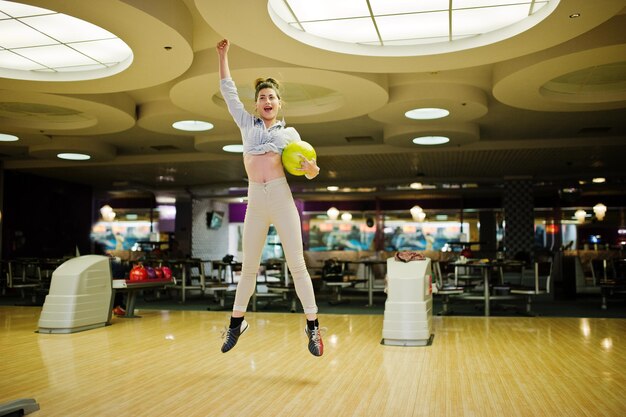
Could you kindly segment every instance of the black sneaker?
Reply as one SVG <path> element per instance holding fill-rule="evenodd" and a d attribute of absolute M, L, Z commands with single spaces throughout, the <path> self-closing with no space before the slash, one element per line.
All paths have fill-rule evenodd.
<path fill-rule="evenodd" d="M 311 354 L 315 356 L 323 356 L 323 349 L 324 348 L 321 334 L 321 329 L 316 326 L 313 330 L 309 330 L 308 326 L 305 326 L 305 332 L 309 340 L 308 344 L 308 348 Z"/>
<path fill-rule="evenodd" d="M 222 337 L 224 340 L 221 350 L 224 354 L 225 353 L 232 349 L 236 344 L 239 338 L 247 329 L 249 327 L 247 322 L 244 319 L 241 324 L 237 327 L 233 328 L 228 328 L 222 332 Z"/>

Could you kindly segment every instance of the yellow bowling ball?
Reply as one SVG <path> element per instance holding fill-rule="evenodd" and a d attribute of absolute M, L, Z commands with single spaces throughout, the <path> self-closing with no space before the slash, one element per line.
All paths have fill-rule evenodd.
<path fill-rule="evenodd" d="M 284 149 L 282 153 L 282 163 L 286 171 L 293 175 L 300 176 L 305 175 L 305 171 L 298 171 L 301 167 L 302 159 L 299 155 L 303 155 L 307 160 L 316 159 L 316 154 L 315 150 L 308 142 L 302 141 L 290 142 Z"/>

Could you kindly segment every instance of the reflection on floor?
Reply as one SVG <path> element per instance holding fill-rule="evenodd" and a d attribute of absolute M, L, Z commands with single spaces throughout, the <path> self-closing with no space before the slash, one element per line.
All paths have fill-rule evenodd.
<path fill-rule="evenodd" d="M 40 404 L 42 416 L 273 416 L 502 416 L 620 416 L 626 411 L 624 364 L 626 360 L 626 320 L 537 317 L 433 317 L 434 341 L 429 347 L 395 347 L 380 345 L 383 317 L 379 314 L 344 315 L 320 314 L 321 325 L 327 327 L 324 356 L 318 359 L 307 352 L 302 314 L 257 312 L 246 314 L 251 327 L 232 351 L 222 355 L 220 334 L 229 312 L 139 309 L 142 319 L 114 318 L 111 326 L 72 334 L 35 334 L 41 308 L 0 306 L 0 404 L 18 398 L 33 398 Z"/>

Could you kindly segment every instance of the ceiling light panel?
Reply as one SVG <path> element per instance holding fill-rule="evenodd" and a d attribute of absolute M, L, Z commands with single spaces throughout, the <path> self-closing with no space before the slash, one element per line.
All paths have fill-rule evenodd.
<path fill-rule="evenodd" d="M 482 33 L 490 32 L 513 24 L 524 19 L 528 16 L 530 8 L 529 4 L 494 7 L 458 10 L 452 10 L 452 33 L 455 35 L 478 35 Z"/>
<path fill-rule="evenodd" d="M 417 2 L 411 2 L 404 0 L 370 0 L 370 4 L 374 15 L 404 14 L 409 13 L 414 13 L 436 11 L 445 11 L 449 9 L 450 0 L 432 0 Z"/>
<path fill-rule="evenodd" d="M 503 0 L 451 0 L 452 8 L 455 9 L 470 8 L 485 7 L 496 6 L 506 4 L 516 3 L 520 3 L 520 1 L 510 0 L 509 1 Z M 531 3 L 528 0 L 527 3 Z"/>
<path fill-rule="evenodd" d="M 0 53 L 0 67 L 17 70 L 25 71 L 29 71 L 45 69 L 46 68 L 42 66 L 13 52 L 5 50 L 1 50 Z"/>
<path fill-rule="evenodd" d="M 544 7 L 551 1 L 558 3 L 559 0 L 441 0 L 418 1 L 396 0 L 326 0 L 313 2 L 304 0 L 269 0 L 269 7 L 274 20 L 283 19 L 276 25 L 287 34 L 302 42 L 324 49 L 339 51 L 353 51 L 361 55 L 367 50 L 350 48 L 356 44 L 370 46 L 388 46 L 387 50 L 390 55 L 396 53 L 390 48 L 395 46 L 397 51 L 403 50 L 402 47 L 450 42 L 491 32 L 513 25 L 525 19 Z M 380 54 L 383 48 L 372 50 L 373 55 Z M 514 31 L 506 34 L 504 39 L 515 34 Z M 338 42 L 336 45 L 329 44 L 328 40 Z M 302 31 L 312 36 L 303 36 Z"/>
<path fill-rule="evenodd" d="M 389 40 L 414 39 L 437 37 L 446 37 L 449 33 L 448 16 L 448 12 L 430 12 L 417 14 L 376 17 L 376 22 L 384 43 Z"/>
<path fill-rule="evenodd" d="M 0 0 L 0 71 L 6 69 L 9 78 L 45 80 L 57 80 L 55 73 L 81 72 L 77 79 L 100 78 L 117 73 L 127 68 L 132 61 L 133 55 L 129 46 L 109 31 L 80 19 L 53 11 L 12 2 Z M 70 81 L 73 77 L 63 76 L 63 81 Z M 48 78 L 41 78 L 43 73 L 50 73 L 43 76 Z M 84 75 L 91 71 L 93 75 Z"/>
<path fill-rule="evenodd" d="M 64 73 L 80 71 L 85 71 L 100 70 L 107 67 L 102 64 L 93 64 L 91 65 L 80 65 L 64 67 L 56 67 L 54 70 L 48 69 L 41 70 L 41 72 L 53 72 Z"/>
<path fill-rule="evenodd" d="M 379 38 L 377 34 L 371 18 L 365 18 L 347 19 L 322 21 L 306 23 L 300 23 L 307 33 L 317 36 L 326 38 L 330 38 L 336 41 L 354 43 L 377 42 Z"/>
<path fill-rule="evenodd" d="M 40 45 L 48 45 L 56 43 L 53 39 L 39 32 L 16 20 L 2 20 L 0 23 L 0 46 L 6 49 L 29 47 Z"/>
<path fill-rule="evenodd" d="M 0 1 L 0 10 L 6 14 L 12 17 L 16 18 L 49 14 L 54 13 L 49 10 L 37 7 L 14 2 L 10 1 Z"/>
<path fill-rule="evenodd" d="M 126 44 L 119 39 L 109 39 L 105 40 L 83 42 L 73 43 L 68 46 L 102 63 L 118 63 L 123 61 L 128 58 L 128 50 Z"/>
<path fill-rule="evenodd" d="M 53 45 L 51 46 L 45 46 L 19 49 L 19 54 L 38 63 L 45 63 L 45 65 L 52 68 L 85 65 L 91 65 L 95 63 L 94 60 L 64 45 Z"/>
<path fill-rule="evenodd" d="M 85 21 L 63 14 L 55 13 L 55 14 L 21 19 L 21 22 L 43 33 L 45 33 L 59 42 L 64 43 L 68 43 L 80 41 L 105 39 L 110 38 L 116 38 L 113 34 L 97 26 Z"/>
<path fill-rule="evenodd" d="M 272 3 L 272 8 L 273 12 L 277 14 L 279 18 L 285 22 L 290 23 L 294 22 L 295 17 L 294 17 L 286 3 L 282 1 Z"/>
<path fill-rule="evenodd" d="M 353 1 L 324 0 L 308 1 L 296 0 L 288 0 L 287 3 L 299 21 L 311 21 L 363 17 L 371 16 L 365 0 Z"/>

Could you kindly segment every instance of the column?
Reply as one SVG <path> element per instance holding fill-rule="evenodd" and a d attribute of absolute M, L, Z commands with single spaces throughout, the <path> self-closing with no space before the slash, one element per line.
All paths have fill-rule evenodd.
<path fill-rule="evenodd" d="M 505 224 L 504 239 L 504 243 L 508 257 L 513 257 L 519 252 L 525 252 L 532 254 L 534 246 L 534 214 L 533 183 L 530 178 L 514 179 L 505 179 L 503 202 Z"/>

